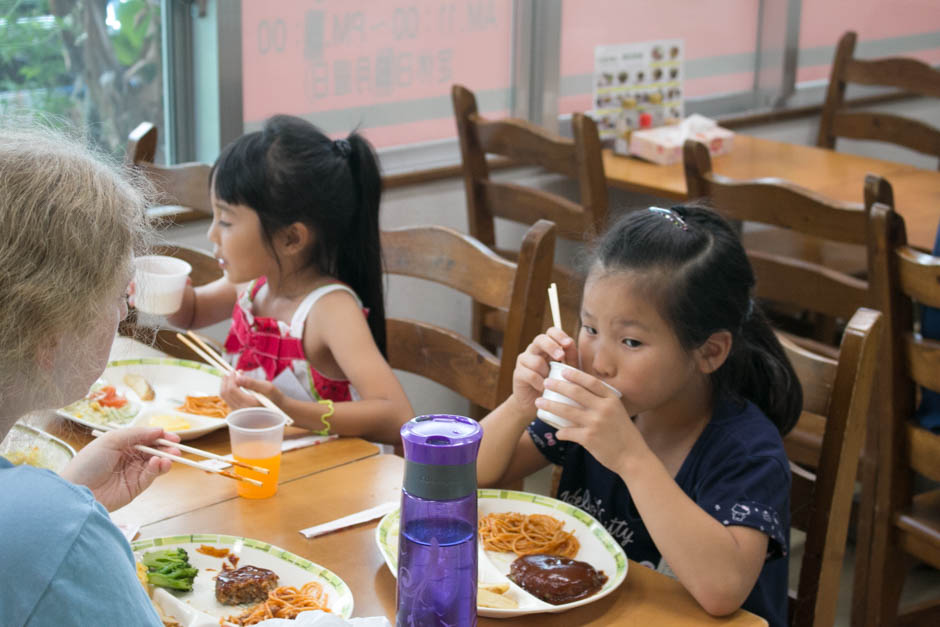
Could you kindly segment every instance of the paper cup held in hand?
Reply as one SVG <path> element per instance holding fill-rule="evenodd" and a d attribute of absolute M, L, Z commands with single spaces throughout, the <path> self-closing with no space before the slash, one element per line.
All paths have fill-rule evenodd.
<path fill-rule="evenodd" d="M 174 313 L 180 308 L 188 276 L 192 269 L 190 264 L 180 259 L 166 256 L 145 256 L 135 259 L 135 307 L 141 312 L 159 315 L 166 315 Z"/>
<path fill-rule="evenodd" d="M 549 411 L 540 408 L 537 412 L 537 417 L 544 422 L 556 428 L 562 428 L 572 426 L 570 422 Z M 580 404 L 565 396 L 547 388 L 543 391 L 542 398 L 549 400 L 558 402 L 577 407 L 582 407 Z M 550 372 L 548 378 L 555 379 L 564 380 L 562 373 L 564 369 L 578 370 L 573 367 L 560 362 L 552 361 L 550 364 Z M 620 399 L 623 394 L 605 382 L 601 382 L 608 388 Z"/>

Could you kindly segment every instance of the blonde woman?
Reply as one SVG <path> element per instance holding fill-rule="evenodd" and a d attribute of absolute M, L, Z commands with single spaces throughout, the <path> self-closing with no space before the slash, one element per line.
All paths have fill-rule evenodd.
<path fill-rule="evenodd" d="M 132 183 L 80 144 L 57 133 L 18 124 L 19 128 L 0 128 L 0 412 L 0 437 L 4 436 L 19 417 L 38 410 L 59 407 L 83 396 L 104 368 L 118 323 L 126 314 L 125 290 L 131 277 L 133 256 L 143 233 L 143 197 Z M 0 611 L 5 625 L 162 625 L 137 579 L 129 545 L 106 513 L 129 502 L 169 467 L 169 461 L 136 452 L 135 443 L 153 444 L 160 437 L 179 439 L 157 428 L 114 431 L 84 447 L 60 476 L 30 467 L 14 467 L 0 457 Z"/>

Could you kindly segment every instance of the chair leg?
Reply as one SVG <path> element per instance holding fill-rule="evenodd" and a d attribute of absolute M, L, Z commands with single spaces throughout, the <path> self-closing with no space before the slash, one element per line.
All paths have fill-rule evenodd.
<path fill-rule="evenodd" d="M 893 543 L 877 542 L 879 534 L 884 538 L 894 533 L 893 529 L 882 535 L 875 528 L 875 539 L 870 554 L 870 564 L 866 597 L 866 627 L 892 627 L 897 625 L 900 599 L 907 573 L 913 560 Z M 879 564 L 883 565 L 880 569 Z"/>
<path fill-rule="evenodd" d="M 866 605 L 868 580 L 872 575 L 871 547 L 875 521 L 875 486 L 877 471 L 877 458 L 873 450 L 872 437 L 867 437 L 860 461 L 860 477 L 862 484 L 862 491 L 857 518 L 855 552 L 856 550 L 850 621 L 852 627 L 865 627 L 867 606 Z"/>

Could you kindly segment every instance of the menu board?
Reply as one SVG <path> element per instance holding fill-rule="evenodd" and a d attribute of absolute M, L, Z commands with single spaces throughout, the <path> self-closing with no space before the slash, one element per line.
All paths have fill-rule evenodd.
<path fill-rule="evenodd" d="M 595 64 L 593 84 L 593 109 L 591 113 L 596 122 L 602 140 L 617 139 L 616 144 L 625 143 L 620 149 L 625 152 L 625 144 L 633 130 L 651 128 L 682 119 L 684 113 L 682 84 L 684 71 L 683 64 L 684 52 L 682 39 L 668 39 L 648 42 L 597 46 L 595 50 Z"/>

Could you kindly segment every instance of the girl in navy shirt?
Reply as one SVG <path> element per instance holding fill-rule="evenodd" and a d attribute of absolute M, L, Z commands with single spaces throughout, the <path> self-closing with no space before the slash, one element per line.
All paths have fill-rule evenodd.
<path fill-rule="evenodd" d="M 622 545 L 630 558 L 675 576 L 710 614 L 723 615 L 744 607 L 778 626 L 786 625 L 790 473 L 781 437 L 797 422 L 803 401 L 798 379 L 763 314 L 751 298 L 755 278 L 743 248 L 729 225 L 715 213 L 694 205 L 629 213 L 617 222 L 597 243 L 585 283 L 577 342 L 556 327 L 537 337 L 517 360 L 511 397 L 483 420 L 484 436 L 477 467 L 480 486 L 494 485 L 523 477 L 551 462 L 563 466 L 558 497 L 594 515 Z M 541 407 L 573 424 L 559 430 L 533 418 Z M 565 370 L 564 380 L 547 379 L 551 359 L 579 367 L 581 371 Z M 540 398 L 546 387 L 577 401 L 582 409 Z M 602 382 L 623 393 L 620 400 Z"/>

